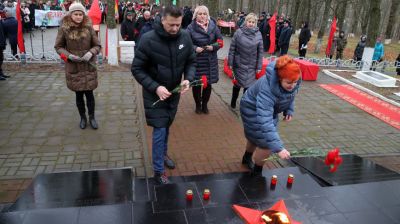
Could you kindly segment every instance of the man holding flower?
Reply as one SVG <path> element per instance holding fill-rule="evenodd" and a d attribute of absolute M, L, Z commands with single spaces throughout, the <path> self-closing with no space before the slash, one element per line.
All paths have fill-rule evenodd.
<path fill-rule="evenodd" d="M 154 23 L 154 30 L 148 32 L 143 35 L 135 52 L 135 58 L 133 61 L 131 70 L 134 77 L 142 86 L 144 104 L 146 121 L 148 125 L 153 127 L 152 146 L 152 152 L 153 166 L 155 181 L 160 184 L 167 184 L 169 181 L 164 172 L 164 165 L 171 169 L 175 168 L 175 163 L 167 156 L 169 129 L 176 115 L 180 95 L 189 90 L 190 82 L 194 79 L 195 71 L 195 54 L 193 50 L 193 45 L 189 34 L 185 31 L 180 29 L 182 21 L 182 13 L 178 7 L 170 6 L 164 9 L 161 18 L 157 17 Z M 180 85 L 180 94 L 173 90 Z"/>

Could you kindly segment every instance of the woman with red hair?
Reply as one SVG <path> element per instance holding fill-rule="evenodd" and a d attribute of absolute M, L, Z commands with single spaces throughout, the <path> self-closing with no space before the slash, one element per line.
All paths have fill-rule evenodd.
<path fill-rule="evenodd" d="M 285 55 L 270 63 L 267 68 L 266 74 L 247 90 L 241 100 L 240 107 L 241 116 L 243 123 L 245 136 L 247 140 L 246 149 L 245 153 L 243 157 L 242 164 L 246 164 L 251 169 L 254 174 L 258 175 L 262 173 L 262 169 L 265 159 L 269 157 L 271 153 L 277 153 L 281 159 L 290 159 L 290 153 L 285 149 L 281 140 L 277 129 L 279 114 L 283 112 L 283 120 L 287 121 L 291 121 L 294 111 L 294 99 L 299 89 L 301 81 L 301 72 L 299 67 L 290 57 Z"/>

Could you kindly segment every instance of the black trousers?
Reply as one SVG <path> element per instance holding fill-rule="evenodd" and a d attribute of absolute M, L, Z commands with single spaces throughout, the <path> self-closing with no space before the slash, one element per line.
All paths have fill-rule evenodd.
<path fill-rule="evenodd" d="M 94 97 L 93 90 L 88 90 L 90 91 L 76 91 L 76 105 L 77 105 L 80 116 L 82 117 L 86 116 L 85 112 L 85 107 L 84 96 L 86 96 L 87 107 L 89 116 L 94 116 L 95 105 L 95 101 Z"/>
<path fill-rule="evenodd" d="M 204 88 L 201 86 L 193 86 L 192 89 L 193 97 L 195 101 L 196 105 L 196 107 L 201 107 L 199 106 L 207 107 L 207 104 L 210 98 L 212 89 L 212 85 L 208 83 L 207 88 L 202 89 Z"/>
<path fill-rule="evenodd" d="M 236 103 L 240 92 L 241 87 L 239 86 L 233 85 L 232 91 L 231 106 L 232 107 L 236 107 Z M 247 90 L 248 88 L 244 88 L 243 91 L 243 95 Z"/>
<path fill-rule="evenodd" d="M 0 49 L 0 75 L 3 75 L 2 65 L 4 60 L 4 56 L 3 49 Z"/>
<path fill-rule="evenodd" d="M 303 44 L 301 43 L 299 43 L 299 52 L 298 50 L 299 54 L 299 57 L 305 57 L 307 50 L 308 49 L 301 49 L 301 48 Z"/>
<path fill-rule="evenodd" d="M 285 55 L 286 55 L 288 51 L 289 45 L 281 45 L 280 48 L 280 56 Z"/>

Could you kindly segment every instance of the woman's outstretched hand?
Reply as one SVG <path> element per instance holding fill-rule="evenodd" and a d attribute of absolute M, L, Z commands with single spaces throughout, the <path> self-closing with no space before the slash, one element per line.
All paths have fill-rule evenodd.
<path fill-rule="evenodd" d="M 285 149 L 281 150 L 278 154 L 278 156 L 282 159 L 289 159 L 290 157 L 290 152 Z"/>

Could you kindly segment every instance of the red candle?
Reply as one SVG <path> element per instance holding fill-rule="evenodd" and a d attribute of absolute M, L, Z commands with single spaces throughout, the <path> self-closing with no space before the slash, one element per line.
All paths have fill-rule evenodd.
<path fill-rule="evenodd" d="M 205 200 L 209 200 L 210 196 L 210 190 L 209 189 L 205 189 L 203 195 L 203 199 Z"/>
<path fill-rule="evenodd" d="M 287 184 L 293 184 L 294 180 L 294 175 L 292 174 L 290 174 L 288 175 Z"/>
<path fill-rule="evenodd" d="M 271 185 L 276 185 L 278 180 L 276 175 L 273 175 L 271 179 Z"/>
<path fill-rule="evenodd" d="M 186 200 L 188 201 L 192 201 L 193 197 L 193 191 L 191 190 L 187 190 L 186 195 Z"/>

